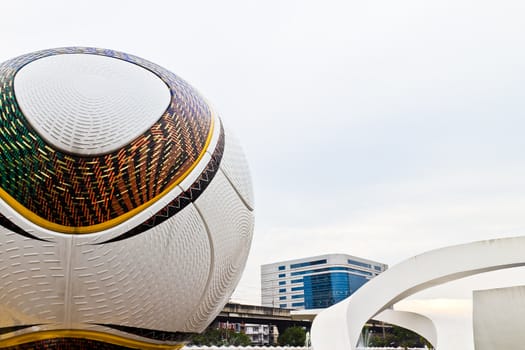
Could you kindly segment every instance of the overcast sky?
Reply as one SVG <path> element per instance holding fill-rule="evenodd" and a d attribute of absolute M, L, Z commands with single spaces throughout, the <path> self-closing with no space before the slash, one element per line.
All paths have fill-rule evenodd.
<path fill-rule="evenodd" d="M 254 1 L 16 1 L 2 2 L 0 61 L 43 48 L 78 45 L 110 48 L 134 54 L 163 65 L 191 83 L 213 103 L 226 125 L 238 135 L 250 161 L 256 199 L 256 226 L 251 254 L 244 275 L 233 299 L 245 303 L 260 303 L 259 265 L 273 261 L 340 252 L 376 260 L 391 265 L 432 248 L 475 240 L 525 234 L 524 80 L 525 70 L 525 4 L 521 1 L 476 1 L 454 0 L 428 1 L 294 1 L 276 0 Z M 475 285 L 469 279 L 462 287 Z"/>

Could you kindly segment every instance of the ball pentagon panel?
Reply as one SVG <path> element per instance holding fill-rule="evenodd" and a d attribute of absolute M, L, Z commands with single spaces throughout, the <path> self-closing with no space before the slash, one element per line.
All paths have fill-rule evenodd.
<path fill-rule="evenodd" d="M 194 88 L 170 71 L 139 57 L 111 50 L 77 47 L 38 51 L 15 58 L 0 64 L 0 271 L 0 348 L 32 348 L 41 346 L 77 349 L 94 347 L 105 348 L 173 349 L 182 346 L 189 333 L 202 331 L 224 306 L 240 278 L 250 246 L 253 229 L 253 198 L 247 164 L 239 145 L 209 104 Z"/>

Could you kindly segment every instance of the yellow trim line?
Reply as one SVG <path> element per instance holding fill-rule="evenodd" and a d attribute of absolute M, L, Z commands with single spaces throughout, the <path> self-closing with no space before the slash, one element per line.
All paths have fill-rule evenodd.
<path fill-rule="evenodd" d="M 212 111 L 210 129 L 203 149 L 194 163 L 172 184 L 158 195 L 147 202 L 113 219 L 95 225 L 75 227 L 62 225 L 49 221 L 35 214 L 17 201 L 4 190 L 0 188 L 0 198 L 2 199 L 17 212 L 30 221 L 39 226 L 57 232 L 71 234 L 82 234 L 99 232 L 113 227 L 127 220 L 152 205 L 182 182 L 193 170 L 201 160 L 208 149 L 214 132 L 216 115 Z"/>
<path fill-rule="evenodd" d="M 29 343 L 58 338 L 69 338 L 86 339 L 98 341 L 126 347 L 147 350 L 155 350 L 159 349 L 166 350 L 177 350 L 182 348 L 186 344 L 176 344 L 172 345 L 162 344 L 154 344 L 132 339 L 130 339 L 102 332 L 83 330 L 52 330 L 48 331 L 43 331 L 16 336 L 5 340 L 0 340 L 0 348 L 20 345 Z"/>

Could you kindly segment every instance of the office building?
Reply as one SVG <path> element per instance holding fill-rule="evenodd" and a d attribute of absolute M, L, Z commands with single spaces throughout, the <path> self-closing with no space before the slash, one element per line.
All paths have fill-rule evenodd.
<path fill-rule="evenodd" d="M 266 306 L 293 309 L 307 309 L 326 308 L 348 297 L 369 280 L 387 269 L 387 265 L 377 262 L 344 254 L 329 254 L 319 256 L 273 263 L 261 266 L 262 305 Z"/>

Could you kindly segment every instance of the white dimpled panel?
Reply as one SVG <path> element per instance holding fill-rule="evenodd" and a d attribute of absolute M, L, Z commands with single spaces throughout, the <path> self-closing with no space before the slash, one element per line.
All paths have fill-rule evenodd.
<path fill-rule="evenodd" d="M 134 64 L 121 60 L 104 56 L 85 54 L 63 54 L 38 59 L 23 67 L 15 76 L 14 87 L 16 98 L 23 113 L 35 130 L 49 143 L 60 150 L 81 155 L 99 155 L 114 151 L 129 143 L 148 129 L 160 118 L 167 108 L 171 99 L 169 88 L 161 79 L 151 72 Z"/>
<path fill-rule="evenodd" d="M 220 166 L 221 169 L 251 211 L 254 207 L 254 199 L 250 173 L 246 157 L 236 137 L 230 130 L 226 129 L 225 132 L 225 145 L 224 154 Z"/>
<path fill-rule="evenodd" d="M 211 238 L 213 255 L 213 266 L 206 290 L 198 308 L 187 322 L 184 330 L 190 332 L 201 331 L 208 325 L 224 306 L 233 292 L 240 278 L 246 262 L 252 238 L 254 218 L 252 213 L 245 205 L 221 171 L 219 171 L 206 190 L 197 200 L 195 204 L 206 224 Z"/>
<path fill-rule="evenodd" d="M 197 308 L 206 285 L 211 263 L 211 251 L 205 226 L 194 206 L 189 205 L 173 217 L 145 232 L 128 239 L 99 245 L 89 244 L 89 237 L 75 236 L 75 255 L 72 260 L 72 301 L 71 319 L 72 323 L 84 323 L 115 324 L 135 327 L 168 331 L 182 331 L 185 322 Z"/>
<path fill-rule="evenodd" d="M 63 323 L 65 319 L 65 297 L 67 281 L 67 268 L 68 252 L 70 241 L 68 236 L 57 242 L 45 242 L 24 237 L 1 226 L 0 228 L 0 327 L 8 327 L 20 325 L 48 323 Z"/>

